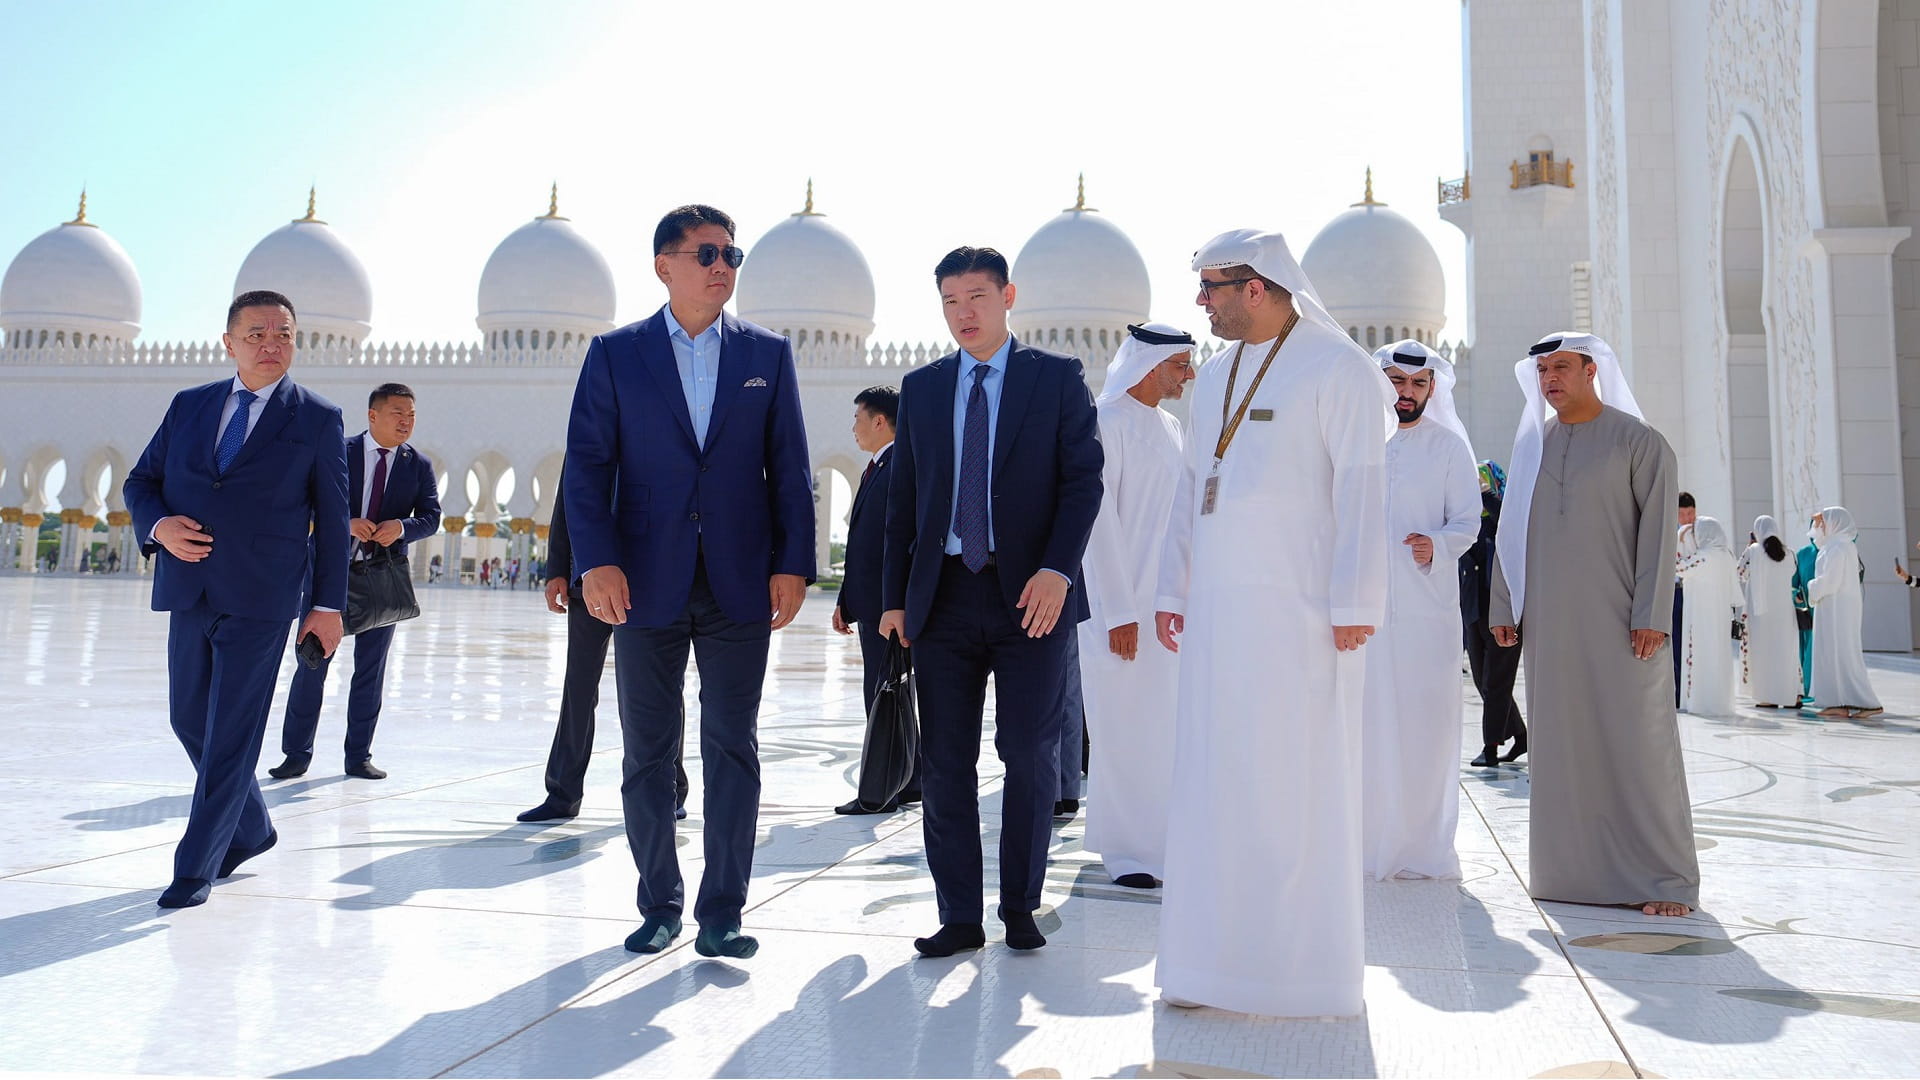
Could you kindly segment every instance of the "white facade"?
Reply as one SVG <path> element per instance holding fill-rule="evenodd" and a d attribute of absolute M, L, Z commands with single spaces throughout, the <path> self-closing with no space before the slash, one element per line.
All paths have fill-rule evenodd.
<path fill-rule="evenodd" d="M 1580 6 L 1509 0 L 1464 0 L 1470 184 L 1442 185 L 1443 214 L 1468 233 L 1475 369 L 1465 411 L 1476 438 L 1509 439 L 1518 397 L 1505 372 L 1529 342 L 1554 329 L 1591 327 L 1618 350 L 1644 410 L 1680 453 L 1682 486 L 1738 536 L 1764 511 L 1776 514 L 1792 537 L 1822 505 L 1845 504 L 1857 519 L 1867 576 L 1864 639 L 1870 649 L 1908 651 L 1915 640 L 1912 601 L 1890 566 L 1920 531 L 1920 460 L 1920 275 L 1910 225 L 1920 218 L 1920 0 L 1585 0 Z M 1556 154 L 1550 170 L 1531 165 L 1537 138 Z"/>

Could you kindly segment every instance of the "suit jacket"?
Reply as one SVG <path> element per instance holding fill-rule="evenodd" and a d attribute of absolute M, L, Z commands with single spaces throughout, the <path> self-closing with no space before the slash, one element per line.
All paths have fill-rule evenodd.
<path fill-rule="evenodd" d="M 842 618 L 851 623 L 876 624 L 885 609 L 882 602 L 882 580 L 889 487 L 894 451 L 889 447 L 855 494 L 849 516 L 843 580 L 838 602 Z"/>
<path fill-rule="evenodd" d="M 1459 560 L 1460 600 L 1464 628 L 1486 618 L 1490 610 L 1489 597 L 1492 567 L 1496 554 L 1497 532 L 1502 500 L 1490 492 L 1482 492 L 1483 515 L 1477 540 Z"/>
<path fill-rule="evenodd" d="M 437 477 L 431 461 L 404 442 L 389 457 L 387 478 L 382 497 L 379 521 L 399 519 L 403 526 L 402 538 L 394 543 L 399 555 L 405 556 L 409 544 L 431 538 L 439 529 L 442 513 L 437 490 Z M 365 434 L 358 434 L 345 440 L 349 473 L 350 517 L 359 517 L 370 477 L 365 475 Z"/>
<path fill-rule="evenodd" d="M 563 579 L 569 582 L 570 595 L 579 596 L 579 590 L 572 567 L 572 548 L 567 529 L 565 497 L 556 498 L 549 527 L 548 550 L 545 566 L 545 580 Z M 564 494 L 566 479 L 564 464 L 557 485 L 559 490 Z"/>
<path fill-rule="evenodd" d="M 1096 411 L 1080 359 L 1022 344 L 1016 338 L 1010 350 L 993 443 L 990 498 L 999 579 L 1010 613 L 1029 579 L 1042 568 L 1058 571 L 1075 583 L 1056 632 L 1069 632 L 1089 615 L 1079 566 L 1101 503 L 1104 456 L 1099 439 Z M 956 351 L 904 377 L 890 480 L 883 575 L 884 609 L 905 609 L 908 639 L 920 634 L 937 589 L 953 514 L 955 396 L 961 364 Z"/>
<path fill-rule="evenodd" d="M 662 309 L 647 319 L 596 337 L 590 345 L 577 386 L 569 425 L 563 495 L 574 578 L 597 566 L 620 565 L 628 581 L 632 626 L 663 627 L 683 613 L 691 589 L 697 556 L 703 552 L 709 583 L 725 615 L 738 623 L 770 619 L 768 580 L 773 573 L 815 577 L 815 523 L 811 473 L 792 348 L 786 338 L 724 313 L 717 385 L 704 448 L 697 442 Z"/>
<path fill-rule="evenodd" d="M 341 409 L 285 377 L 264 406 L 255 428 L 224 474 L 216 471 L 215 454 L 220 416 L 233 382 L 232 377 L 176 394 L 160 426 L 126 480 L 123 490 L 144 555 L 155 555 L 152 609 L 172 612 L 190 609 L 203 598 L 215 612 L 257 619 L 291 619 L 300 615 L 302 590 L 311 576 L 316 604 L 337 609 L 346 608 L 348 470 Z M 207 525 L 215 539 L 209 557 L 194 564 L 177 560 L 149 539 L 159 520 L 180 513 Z"/>

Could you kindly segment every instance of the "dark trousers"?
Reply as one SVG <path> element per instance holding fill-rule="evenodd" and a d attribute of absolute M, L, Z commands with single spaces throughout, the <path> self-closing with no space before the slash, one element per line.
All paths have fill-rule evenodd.
<path fill-rule="evenodd" d="M 168 643 L 169 707 L 171 726 L 194 766 L 196 778 L 185 832 L 175 851 L 175 877 L 213 880 L 230 846 L 258 847 L 273 830 L 254 774 L 266 728 L 281 655 L 290 632 L 290 620 L 261 620 L 215 613 L 202 598 L 192 609 L 171 613 Z"/>
<path fill-rule="evenodd" d="M 353 636 L 354 670 L 351 678 L 347 710 L 347 728 L 344 743 L 344 764 L 349 767 L 371 760 L 371 744 L 381 709 L 385 668 L 395 629 L 394 625 L 364 631 Z M 333 657 L 325 657 L 314 670 L 297 661 L 283 719 L 282 752 L 305 763 L 312 759 L 323 700 L 324 684 Z"/>
<path fill-rule="evenodd" d="M 870 716 L 879 691 L 889 674 L 887 664 L 887 642 L 874 630 L 876 621 L 861 621 L 855 625 L 861 648 L 863 663 L 863 688 L 866 714 Z M 916 795 L 920 787 L 917 761 L 915 770 L 902 795 Z"/>
<path fill-rule="evenodd" d="M 738 928 L 750 877 L 761 783 L 757 744 L 757 718 L 771 637 L 770 619 L 744 623 L 729 620 L 712 594 L 703 559 L 698 562 L 686 609 L 668 626 L 658 628 L 618 627 L 614 634 L 617 695 L 624 741 L 622 796 L 628 841 L 639 872 L 637 903 L 642 915 L 681 915 L 685 894 L 675 848 L 673 765 L 683 736 L 683 684 L 690 646 L 700 675 L 701 739 L 704 785 L 704 871 L 694 910 L 695 920 L 705 927 Z"/>
<path fill-rule="evenodd" d="M 1061 701 L 1061 724 L 1057 749 L 1058 800 L 1076 800 L 1081 797 L 1085 764 L 1085 722 L 1084 701 L 1079 664 L 1078 632 L 1070 627 L 1063 671 Z"/>
<path fill-rule="evenodd" d="M 583 800 L 585 775 L 590 763 L 601 680 L 614 627 L 590 615 L 580 595 L 569 595 L 566 618 L 568 650 L 559 715 L 545 773 L 545 784 L 550 803 L 575 806 Z M 683 746 L 676 748 L 675 768 L 676 806 L 684 805 L 690 787 L 682 762 Z M 684 708 L 682 704 L 680 729 L 684 730 Z"/>
<path fill-rule="evenodd" d="M 1671 631 L 1669 642 L 1675 681 L 1675 703 L 1677 708 L 1680 703 L 1680 689 L 1683 684 L 1682 677 L 1682 651 L 1683 611 L 1684 595 L 1682 587 L 1676 582 L 1674 594 Z"/>
<path fill-rule="evenodd" d="M 948 557 L 924 628 L 913 644 L 921 725 L 920 765 L 924 838 L 942 925 L 983 921 L 983 858 L 980 841 L 977 769 L 988 675 L 995 679 L 997 714 L 994 747 L 1005 768 L 1000 846 L 1000 904 L 1016 912 L 1032 912 L 1040 906 L 1058 777 L 1062 684 L 1067 646 L 1075 627 L 1064 619 L 1046 638 L 1029 638 L 1002 595 L 997 569 L 970 573 L 958 557 Z"/>
<path fill-rule="evenodd" d="M 1497 746 L 1512 738 L 1524 737 L 1527 729 L 1512 693 L 1523 654 L 1520 646 L 1503 647 L 1498 644 L 1485 620 L 1481 618 L 1465 627 L 1464 643 L 1474 683 L 1483 701 L 1482 746 Z"/>

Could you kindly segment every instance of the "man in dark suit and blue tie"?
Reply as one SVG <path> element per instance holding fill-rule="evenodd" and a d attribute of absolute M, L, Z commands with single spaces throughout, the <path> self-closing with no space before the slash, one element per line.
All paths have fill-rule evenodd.
<path fill-rule="evenodd" d="M 369 396 L 367 431 L 346 440 L 350 496 L 355 515 L 349 522 L 352 560 L 363 560 L 383 547 L 405 557 L 408 545 L 434 536 L 442 518 L 433 464 L 407 442 L 415 422 L 415 394 L 404 384 L 388 383 L 377 387 Z M 348 776 L 377 780 L 389 775 L 371 761 L 371 744 L 381 708 L 386 663 L 396 627 L 390 624 L 356 633 L 344 748 L 344 770 Z M 330 656 L 313 669 L 297 663 L 283 718 L 282 750 L 286 760 L 267 771 L 277 780 L 304 776 L 312 759 Z"/>
<path fill-rule="evenodd" d="M 913 648 L 921 726 L 920 764 L 927 857 L 935 882 L 941 928 L 914 945 L 924 955 L 943 956 L 983 945 L 983 859 L 979 839 L 977 766 L 988 675 L 997 686 L 995 748 L 1004 765 L 998 913 L 1011 948 L 1034 949 L 1046 944 L 1032 914 L 1040 906 L 1056 791 L 1068 643 L 1089 611 L 1076 581 L 1102 496 L 1102 456 L 1095 407 L 1079 359 L 1016 342 L 1006 325 L 1015 297 L 1004 256 L 991 248 L 961 247 L 949 253 L 934 270 L 946 319 L 960 349 L 904 377 L 889 496 L 881 637 L 896 633 Z"/>
<path fill-rule="evenodd" d="M 870 714 L 887 672 L 887 641 L 879 635 L 878 622 L 882 613 L 882 573 L 890 475 L 888 467 L 897 419 L 899 391 L 891 386 L 875 386 L 856 395 L 853 434 L 859 448 L 872 455 L 855 495 L 849 516 L 842 586 L 832 617 L 832 628 L 843 635 L 857 632 L 862 653 L 865 714 Z M 835 808 L 835 813 L 847 815 L 888 813 L 921 799 L 916 775 L 901 794 L 887 805 L 867 805 L 857 797 Z"/>
<path fill-rule="evenodd" d="M 254 775 L 288 627 L 301 612 L 303 583 L 312 582 L 312 604 L 295 639 L 312 634 L 329 656 L 340 641 L 347 588 L 347 467 L 341 410 L 286 377 L 295 355 L 295 314 L 291 302 L 277 293 L 258 291 L 241 294 L 231 303 L 223 344 L 236 362 L 236 376 L 176 394 L 156 434 L 124 482 L 124 494 L 145 554 L 154 557 L 153 610 L 170 612 L 168 655 L 170 720 L 197 773 L 187 826 L 175 854 L 174 879 L 158 899 L 163 908 L 204 904 L 212 883 L 278 842 Z"/>
<path fill-rule="evenodd" d="M 772 633 L 794 619 L 814 574 L 814 504 L 795 364 L 787 339 L 723 313 L 743 257 L 731 218 L 710 206 L 688 205 L 667 213 L 654 232 L 654 270 L 669 292 L 669 302 L 650 318 L 593 339 L 573 399 L 563 491 L 575 566 L 589 613 L 614 626 L 617 694 L 625 748 L 622 791 L 628 839 L 640 874 L 636 900 L 645 921 L 625 942 L 632 952 L 659 952 L 680 932 L 684 890 L 674 846 L 674 764 L 682 727 L 682 685 L 690 646 L 699 669 L 704 790 L 704 872 L 694 910 L 701 956 L 753 956 L 758 942 L 739 932 L 755 841 L 760 784 L 756 721 Z"/>

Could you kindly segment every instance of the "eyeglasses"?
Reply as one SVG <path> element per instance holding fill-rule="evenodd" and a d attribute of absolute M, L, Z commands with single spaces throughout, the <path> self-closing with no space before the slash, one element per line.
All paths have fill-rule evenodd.
<path fill-rule="evenodd" d="M 1199 286 L 1201 293 L 1210 296 L 1213 289 L 1222 287 L 1242 285 L 1256 279 L 1252 278 L 1240 278 L 1236 279 L 1227 279 L 1218 281 L 1200 280 Z"/>
<path fill-rule="evenodd" d="M 722 246 L 706 243 L 693 250 L 666 251 L 661 253 L 669 255 L 680 254 L 690 254 L 696 256 L 698 264 L 703 267 L 710 267 L 719 259 L 723 259 L 728 267 L 737 268 L 742 265 L 745 257 L 744 250 L 734 245 Z"/>

